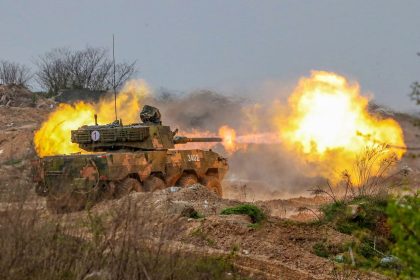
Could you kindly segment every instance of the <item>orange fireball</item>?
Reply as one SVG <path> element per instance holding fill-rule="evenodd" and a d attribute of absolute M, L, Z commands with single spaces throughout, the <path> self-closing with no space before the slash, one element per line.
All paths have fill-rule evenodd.
<path fill-rule="evenodd" d="M 40 129 L 35 133 L 34 140 L 35 148 L 38 155 L 42 157 L 45 156 L 82 152 L 79 148 L 77 144 L 71 143 L 71 130 L 75 130 L 84 125 L 94 123 L 94 114 L 98 114 L 98 122 L 101 124 L 109 123 L 115 120 L 114 105 L 114 97 L 100 100 L 100 102 L 95 105 L 83 102 L 78 102 L 74 105 L 60 104 L 55 111 L 50 114 L 47 121 L 43 123 Z M 117 95 L 117 103 L 118 117 L 123 119 L 125 123 L 139 122 L 139 113 L 141 101 L 148 95 L 149 90 L 144 81 L 133 81 L 128 82 Z"/>
<path fill-rule="evenodd" d="M 344 77 L 329 72 L 313 71 L 310 77 L 301 79 L 289 99 L 289 105 L 290 113 L 286 116 L 280 116 L 276 118 L 280 136 L 284 144 L 294 151 L 304 162 L 313 164 L 315 174 L 320 174 L 332 179 L 338 171 L 351 170 L 357 155 L 365 151 L 367 147 L 379 144 L 387 144 L 405 147 L 402 129 L 396 121 L 390 118 L 385 119 L 371 115 L 367 108 L 369 100 L 360 94 L 360 89 L 358 83 L 350 83 Z M 403 150 L 392 150 L 400 159 L 403 154 Z"/>
<path fill-rule="evenodd" d="M 225 125 L 225 126 L 220 127 L 219 132 L 220 137 L 223 139 L 223 145 L 227 152 L 231 153 L 235 152 L 238 148 L 236 141 L 236 131 L 232 128 L 228 127 L 230 126 Z"/>

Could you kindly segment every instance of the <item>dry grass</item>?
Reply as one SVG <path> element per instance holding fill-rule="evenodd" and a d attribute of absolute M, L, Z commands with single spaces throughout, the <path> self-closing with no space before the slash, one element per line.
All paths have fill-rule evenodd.
<path fill-rule="evenodd" d="M 328 180 L 325 186 L 317 186 L 309 191 L 314 195 L 327 195 L 334 203 L 343 202 L 347 202 L 362 197 L 372 197 L 377 198 L 382 197 L 386 197 L 393 188 L 402 186 L 405 181 L 400 179 L 405 177 L 408 171 L 406 169 L 396 170 L 398 159 L 396 155 L 385 145 L 375 145 L 366 148 L 363 152 L 358 155 L 351 171 L 346 170 L 342 171 L 342 180 L 333 186 Z"/>
<path fill-rule="evenodd" d="M 228 260 L 222 257 L 197 256 L 171 242 L 182 229 L 182 218 L 177 215 L 163 214 L 150 203 L 146 194 L 143 199 L 134 201 L 128 197 L 117 202 L 119 207 L 59 215 L 51 215 L 32 204 L 31 209 L 26 206 L 28 194 L 23 190 L 20 201 L 8 205 L 0 210 L 0 273 L 3 279 L 227 279 L 237 279 L 237 273 Z"/>

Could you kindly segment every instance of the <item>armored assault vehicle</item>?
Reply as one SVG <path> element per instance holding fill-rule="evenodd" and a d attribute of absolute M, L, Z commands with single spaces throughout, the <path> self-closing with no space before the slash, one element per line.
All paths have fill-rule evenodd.
<path fill-rule="evenodd" d="M 47 156 L 34 162 L 36 189 L 37 194 L 47 198 L 47 207 L 56 212 L 76 211 L 84 209 L 88 203 L 92 204 L 101 199 L 122 197 L 132 191 L 143 192 L 150 192 L 173 186 L 185 187 L 199 182 L 221 197 L 222 193 L 221 181 L 228 170 L 227 159 L 210 150 L 193 149 L 189 150 L 175 149 L 175 144 L 186 144 L 190 142 L 221 142 L 222 138 L 190 138 L 182 136 L 177 136 L 177 130 L 171 131 L 169 126 L 162 125 L 160 112 L 157 108 L 145 105 L 140 114 L 141 123 L 123 125 L 121 120 L 117 120 L 110 124 L 98 126 L 95 114 L 95 125 L 85 125 L 76 130 L 71 131 L 71 141 L 78 144 L 81 149 L 88 152 L 68 155 Z"/>

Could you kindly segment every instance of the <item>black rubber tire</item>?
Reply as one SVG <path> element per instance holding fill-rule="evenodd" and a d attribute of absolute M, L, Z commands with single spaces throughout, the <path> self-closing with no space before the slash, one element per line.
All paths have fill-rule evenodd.
<path fill-rule="evenodd" d="M 207 188 L 215 193 L 220 197 L 222 197 L 223 192 L 222 191 L 222 187 L 220 182 L 218 178 L 213 176 L 206 176 L 202 181 L 203 185 L 207 187 Z"/>
<path fill-rule="evenodd" d="M 137 180 L 133 178 L 126 178 L 119 184 L 116 187 L 114 195 L 116 198 L 120 198 L 126 195 L 133 191 L 140 192 L 144 191 L 144 190 L 140 182 Z"/>
<path fill-rule="evenodd" d="M 102 184 L 101 185 L 99 200 L 110 200 L 114 198 L 115 196 L 116 189 L 116 185 L 114 182 L 110 181 L 111 182 L 106 182 Z"/>
<path fill-rule="evenodd" d="M 143 183 L 145 191 L 153 192 L 159 190 L 166 188 L 166 185 L 164 181 L 160 178 L 152 175 L 153 176 L 148 177 Z"/>
<path fill-rule="evenodd" d="M 183 174 L 179 180 L 178 181 L 176 185 L 180 187 L 187 187 L 195 184 L 198 183 L 198 179 L 196 175 L 194 174 Z"/>

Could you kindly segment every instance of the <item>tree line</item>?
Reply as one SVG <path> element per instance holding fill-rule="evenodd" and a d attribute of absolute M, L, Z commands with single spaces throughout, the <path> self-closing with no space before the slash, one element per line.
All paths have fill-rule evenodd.
<path fill-rule="evenodd" d="M 116 63 L 114 77 L 114 65 L 107 49 L 91 47 L 86 47 L 85 49 L 79 50 L 72 50 L 68 48 L 56 48 L 40 56 L 34 61 L 35 71 L 25 65 L 5 60 L 0 60 L 0 84 L 13 84 L 27 87 L 35 81 L 38 86 L 44 91 L 53 96 L 63 89 L 87 89 L 100 91 L 120 88 L 121 86 L 137 72 L 136 61 L 128 62 Z"/>
<path fill-rule="evenodd" d="M 0 84 L 12 84 L 21 85 L 27 87 L 31 84 L 33 80 L 45 91 L 50 95 L 55 96 L 61 89 L 86 89 L 102 91 L 119 88 L 137 72 L 136 61 L 119 63 L 115 64 L 115 81 L 114 74 L 113 60 L 110 58 L 108 50 L 102 48 L 86 47 L 85 49 L 79 50 L 72 50 L 68 48 L 56 48 L 38 57 L 35 62 L 36 69 L 35 72 L 25 65 L 5 60 L 0 60 Z M 420 83 L 416 81 L 411 84 L 410 98 L 418 105 L 420 105 Z M 416 54 L 420 56 L 420 52 Z"/>

